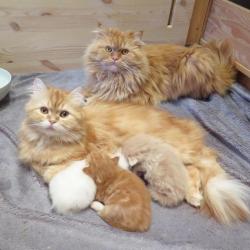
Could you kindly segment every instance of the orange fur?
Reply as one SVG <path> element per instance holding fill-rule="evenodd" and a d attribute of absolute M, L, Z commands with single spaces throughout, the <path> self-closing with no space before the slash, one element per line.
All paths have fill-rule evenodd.
<path fill-rule="evenodd" d="M 239 220 L 247 220 L 250 215 L 249 210 L 245 204 L 249 190 L 244 185 L 237 181 L 231 182 L 229 177 L 218 163 L 216 153 L 204 144 L 203 133 L 200 127 L 193 121 L 175 117 L 165 111 L 153 107 L 130 104 L 124 104 L 100 103 L 101 102 L 84 106 L 85 116 L 88 118 L 86 122 L 94 135 L 91 142 L 101 147 L 105 147 L 110 151 L 122 146 L 123 142 L 129 138 L 138 134 L 143 133 L 151 135 L 161 139 L 165 142 L 174 147 L 180 156 L 182 161 L 188 168 L 194 186 L 194 190 L 204 193 L 204 205 L 207 205 L 214 216 L 217 220 L 223 223 L 228 223 Z M 225 182 L 225 187 L 224 187 L 219 184 Z M 212 183 L 217 183 L 214 189 Z"/>
<path fill-rule="evenodd" d="M 56 173 L 68 166 L 73 161 L 83 159 L 87 152 L 85 147 L 86 133 L 81 105 L 75 101 L 71 94 L 51 87 L 47 87 L 41 83 L 39 89 L 33 92 L 29 101 L 26 105 L 26 117 L 20 130 L 19 137 L 20 142 L 19 147 L 19 156 L 22 162 L 29 165 L 39 174 L 43 177 L 46 182 L 49 182 Z M 59 129 L 53 129 L 46 127 L 49 120 L 56 120 L 54 126 L 57 125 Z M 59 112 L 66 109 L 70 114 L 68 117 L 62 118 L 59 116 Z M 46 107 L 50 110 L 48 114 L 41 113 L 40 108 L 42 107 Z"/>
<path fill-rule="evenodd" d="M 27 116 L 21 129 L 19 151 L 21 160 L 32 167 L 48 181 L 52 178 L 54 174 L 67 166 L 67 163 L 73 160 L 84 159 L 89 150 L 89 143 L 95 144 L 98 148 L 102 148 L 111 153 L 121 147 L 124 141 L 135 135 L 143 133 L 151 135 L 160 139 L 175 148 L 185 166 L 191 165 L 198 170 L 201 181 L 201 191 L 204 191 L 205 202 L 218 220 L 225 223 L 241 219 L 247 219 L 249 216 L 249 211 L 244 202 L 246 194 L 246 188 L 241 184 L 235 181 L 232 182 L 218 163 L 216 153 L 205 145 L 203 139 L 203 133 L 200 127 L 194 122 L 190 120 L 175 117 L 167 112 L 154 107 L 131 104 L 122 104 L 102 103 L 100 102 L 82 107 L 81 104 L 74 101 L 74 95 L 58 89 L 50 88 L 45 90 L 45 94 L 42 99 L 40 94 L 32 96 L 26 107 L 27 112 Z M 67 127 L 67 131 L 56 136 L 52 136 L 46 129 L 42 129 L 34 126 L 34 122 L 48 120 L 47 116 L 41 115 L 39 109 L 41 105 L 47 105 L 52 111 L 53 115 L 58 113 L 61 109 L 68 109 L 70 114 L 67 118 L 57 120 L 61 125 Z"/>
<path fill-rule="evenodd" d="M 99 151 L 93 150 L 88 157 L 89 167 L 82 170 L 92 178 L 93 178 L 97 186 L 96 199 L 104 204 L 104 208 L 99 213 L 102 219 L 113 226 L 128 231 L 145 231 L 149 229 L 151 221 L 151 198 L 149 193 L 143 182 L 138 177 L 127 170 L 123 170 L 117 166 L 117 162 L 111 159 L 106 155 Z"/>
<path fill-rule="evenodd" d="M 88 82 L 88 86 L 85 91 L 86 95 L 93 95 L 94 98 L 111 101 L 122 102 L 130 102 L 142 104 L 156 104 L 164 100 L 169 100 L 176 99 L 183 96 L 188 96 L 196 98 L 205 98 L 215 92 L 224 95 L 233 82 L 235 73 L 231 47 L 227 41 L 219 42 L 211 42 L 204 46 L 195 45 L 187 48 L 182 46 L 165 44 L 158 45 L 154 44 L 148 45 L 144 45 L 140 38 L 140 34 L 131 32 L 123 32 L 116 29 L 107 29 L 99 32 L 97 38 L 90 44 L 85 53 L 84 58 L 84 65 L 89 77 Z M 121 50 L 125 48 L 129 51 L 127 54 L 123 55 Z M 106 51 L 106 46 L 110 46 L 113 50 L 112 52 Z M 114 62 L 112 58 L 114 53 L 118 59 Z"/>

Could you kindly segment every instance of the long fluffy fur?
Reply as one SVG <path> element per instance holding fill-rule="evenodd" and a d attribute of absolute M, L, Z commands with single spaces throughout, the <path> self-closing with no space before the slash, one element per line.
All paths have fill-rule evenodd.
<path fill-rule="evenodd" d="M 130 102 L 144 104 L 156 104 L 163 100 L 171 100 L 176 99 L 182 96 L 190 96 L 196 98 L 205 98 L 215 92 L 224 95 L 234 81 L 235 72 L 231 46 L 228 41 L 216 42 L 211 42 L 204 46 L 195 45 L 191 47 L 185 47 L 176 45 L 162 44 L 156 44 L 144 45 L 138 33 L 130 32 L 123 32 L 117 29 L 107 29 L 99 32 L 97 37 L 88 47 L 84 55 L 84 67 L 88 74 L 88 88 L 84 90 L 87 95 L 92 95 L 97 99 L 120 102 Z M 106 46 L 121 49 L 126 48 L 130 52 L 123 56 L 120 52 L 108 52 L 104 50 Z M 119 53 L 119 59 L 114 63 L 112 60 L 112 53 Z"/>
<path fill-rule="evenodd" d="M 118 152 L 119 156 L 119 164 L 121 164 L 124 156 L 130 165 L 130 167 L 134 173 L 143 172 L 144 179 L 146 180 L 148 189 L 150 190 L 152 198 L 160 204 L 164 206 L 173 207 L 178 205 L 184 201 L 188 187 L 188 175 L 187 170 L 179 157 L 175 151 L 174 148 L 155 137 L 143 134 L 139 134 L 139 135 L 132 137 L 125 141 L 121 148 L 121 152 Z"/>
<path fill-rule="evenodd" d="M 175 117 L 167 112 L 153 107 L 130 104 L 122 104 L 102 103 L 100 102 L 82 107 L 81 103 L 75 101 L 75 96 L 62 90 L 50 88 L 44 94 L 33 94 L 27 106 L 27 116 L 22 126 L 20 134 L 19 155 L 20 159 L 25 163 L 29 165 L 42 176 L 48 182 L 59 172 L 64 169 L 73 161 L 84 159 L 89 151 L 89 144 L 92 143 L 98 147 L 111 152 L 122 146 L 123 142 L 129 138 L 141 133 L 148 134 L 160 139 L 175 148 L 185 166 L 194 168 L 198 170 L 201 181 L 201 186 L 202 190 L 205 194 L 205 201 L 218 220 L 224 222 L 245 219 L 249 218 L 249 211 L 245 204 L 243 197 L 246 193 L 245 188 L 240 189 L 236 182 L 230 182 L 225 188 L 216 184 L 216 188 L 211 190 L 213 186 L 210 182 L 214 177 L 224 175 L 224 171 L 218 163 L 216 154 L 204 144 L 203 133 L 201 129 L 195 122 L 185 119 Z M 33 125 L 48 119 L 47 115 L 42 115 L 39 109 L 45 105 L 52 107 L 55 111 L 67 108 L 71 115 L 58 121 L 59 125 L 68 129 L 66 133 L 55 130 L 55 134 L 51 133 L 47 133 L 47 127 L 35 126 Z M 219 183 L 226 183 L 221 177 L 212 182 Z M 223 200 L 222 195 L 212 196 L 218 193 L 222 194 L 226 193 L 227 200 Z M 222 204 L 222 209 L 218 210 L 218 204 Z M 230 196 L 227 190 L 235 194 Z"/>
<path fill-rule="evenodd" d="M 19 134 L 19 156 L 20 160 L 35 170 L 38 174 L 42 176 L 45 182 L 49 182 L 58 172 L 70 165 L 72 161 L 84 159 L 87 153 L 85 145 L 85 134 L 86 132 L 83 120 L 82 105 L 77 95 L 76 90 L 70 93 L 50 87 L 47 87 L 41 80 L 37 79 L 34 82 L 30 99 L 26 105 L 26 116 L 21 127 Z M 67 117 L 63 118 L 58 115 L 62 110 L 66 110 L 70 113 Z M 42 106 L 54 111 L 47 114 L 43 114 L 40 109 Z M 53 129 L 49 129 L 49 120 L 52 119 L 56 121 L 53 125 Z"/>
<path fill-rule="evenodd" d="M 89 125 L 96 131 L 92 131 L 95 135 L 93 142 L 101 147 L 105 147 L 111 150 L 117 147 L 121 147 L 124 141 L 129 138 L 138 134 L 143 133 L 151 135 L 161 139 L 175 148 L 180 156 L 183 164 L 199 173 L 197 176 L 198 180 L 201 184 L 200 188 L 203 193 L 210 189 L 209 179 L 226 173 L 219 164 L 217 160 L 217 156 L 215 152 L 204 144 L 203 139 L 203 133 L 199 126 L 192 121 L 175 117 L 166 112 L 153 107 L 129 104 L 98 103 L 84 107 Z M 223 212 L 217 213 L 213 213 L 216 209 L 216 205 L 211 198 L 211 196 L 205 195 L 205 205 L 207 205 L 210 211 L 217 220 L 223 223 L 232 222 L 236 220 L 249 219 L 249 209 L 240 205 L 245 203 L 241 196 L 238 200 L 234 199 L 235 196 L 229 197 L 228 201 L 221 202 Z M 228 222 L 223 218 L 228 217 Z"/>
<path fill-rule="evenodd" d="M 245 202 L 249 197 L 249 189 L 243 184 L 239 181 L 230 177 L 225 174 L 220 174 L 208 180 L 207 184 L 204 189 L 204 193 L 205 201 L 207 205 L 210 209 L 210 211 L 215 218 L 221 223 L 228 224 L 234 221 L 238 221 L 239 220 L 244 221 L 249 219 L 250 213 L 248 208 Z"/>
<path fill-rule="evenodd" d="M 149 229 L 151 222 L 151 200 L 150 195 L 144 184 L 137 176 L 126 170 L 119 168 L 116 161 L 112 160 L 105 154 L 96 150 L 92 151 L 88 157 L 89 167 L 85 168 L 84 172 L 94 179 L 97 186 L 96 199 L 97 200 L 104 203 L 98 213 L 104 221 L 115 227 L 128 231 L 137 231 L 142 232 Z M 92 205 L 93 208 L 97 207 Z"/>
<path fill-rule="evenodd" d="M 49 192 L 52 203 L 52 208 L 57 212 L 62 214 L 66 214 L 74 212 L 78 212 L 90 206 L 93 201 L 95 197 L 96 190 L 96 186 L 93 180 L 86 174 L 82 170 L 87 166 L 86 161 L 82 160 L 83 161 L 78 161 L 74 162 L 69 166 L 65 169 L 56 174 L 51 180 L 49 184 Z"/>

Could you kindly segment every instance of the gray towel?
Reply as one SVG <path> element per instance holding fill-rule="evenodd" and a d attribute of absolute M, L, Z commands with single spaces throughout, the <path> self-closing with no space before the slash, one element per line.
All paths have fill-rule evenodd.
<path fill-rule="evenodd" d="M 205 217 L 197 210 L 185 204 L 173 209 L 164 208 L 153 203 L 153 222 L 150 230 L 145 233 L 128 233 L 112 228 L 101 220 L 95 212 L 89 209 L 78 214 L 63 216 L 58 215 L 52 212 L 47 190 L 40 177 L 33 172 L 21 166 L 17 159 L 17 132 L 24 115 L 24 105 L 28 98 L 27 89 L 31 84 L 34 77 L 38 77 L 59 87 L 71 89 L 84 83 L 84 74 L 80 69 L 56 73 L 27 75 L 14 77 L 10 94 L 5 100 L 0 103 L 0 236 L 0 250 L 42 250 L 49 249 L 53 250 L 112 249 L 224 249 L 250 249 L 250 223 L 235 224 L 229 227 L 218 224 L 214 219 Z M 249 124 L 250 112 L 250 93 L 239 85 L 235 83 L 230 94 L 224 97 L 214 95 L 205 101 L 198 101 L 187 98 L 174 102 L 161 105 L 178 116 L 190 117 L 196 120 L 203 126 L 207 133 L 207 143 L 216 149 L 219 153 L 222 165 L 231 174 L 249 185 L 250 181 L 249 151 L 250 147 L 250 128 Z"/>

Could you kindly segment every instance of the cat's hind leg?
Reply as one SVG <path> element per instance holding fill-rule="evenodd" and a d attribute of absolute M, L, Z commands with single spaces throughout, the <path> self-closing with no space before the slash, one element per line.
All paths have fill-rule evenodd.
<path fill-rule="evenodd" d="M 203 199 L 203 195 L 201 189 L 201 179 L 200 172 L 196 167 L 192 165 L 187 165 L 189 166 L 186 166 L 188 173 L 188 187 L 185 198 L 187 202 L 188 203 L 193 206 L 196 207 L 201 207 Z"/>

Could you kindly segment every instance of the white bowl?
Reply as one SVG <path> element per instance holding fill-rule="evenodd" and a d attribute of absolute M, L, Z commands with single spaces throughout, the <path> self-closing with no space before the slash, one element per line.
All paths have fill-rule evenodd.
<path fill-rule="evenodd" d="M 0 68 L 0 101 L 7 95 L 10 89 L 11 83 L 10 85 L 11 79 L 11 74 L 6 70 L 2 68 Z"/>

